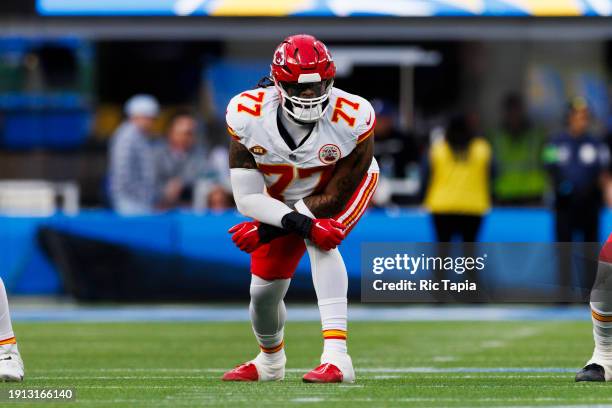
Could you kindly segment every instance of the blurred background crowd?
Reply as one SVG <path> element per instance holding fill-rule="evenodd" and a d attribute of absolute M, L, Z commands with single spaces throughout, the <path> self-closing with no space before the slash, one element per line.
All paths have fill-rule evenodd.
<path fill-rule="evenodd" d="M 608 176 L 612 121 L 611 95 L 612 49 L 611 41 L 450 41 L 344 42 L 327 40 L 338 66 L 336 86 L 370 99 L 377 113 L 376 154 L 383 176 L 374 202 L 380 207 L 423 206 L 433 213 L 438 238 L 445 240 L 455 232 L 465 233 L 465 239 L 474 240 L 482 217 L 492 206 L 547 206 L 557 211 L 557 240 L 567 241 L 577 229 L 585 240 L 596 241 L 599 208 L 612 204 L 612 184 Z M 227 165 L 227 138 L 223 121 L 226 103 L 234 93 L 254 87 L 258 79 L 268 74 L 270 54 L 280 39 L 261 41 L 98 41 L 72 37 L 58 38 L 0 37 L 0 177 L 11 182 L 0 182 L 0 211 L 38 214 L 53 211 L 59 200 L 44 193 L 45 189 L 58 194 L 65 209 L 108 208 L 123 214 L 141 214 L 174 210 L 221 211 L 233 208 Z"/>

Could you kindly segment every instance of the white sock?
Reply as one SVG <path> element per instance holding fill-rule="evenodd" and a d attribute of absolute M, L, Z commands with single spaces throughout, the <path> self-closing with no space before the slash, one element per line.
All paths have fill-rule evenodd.
<path fill-rule="evenodd" d="M 0 342 L 7 340 L 15 339 L 14 333 L 12 327 L 7 296 L 6 290 L 3 282 L 0 277 Z"/>
<path fill-rule="evenodd" d="M 591 302 L 593 328 L 593 332 L 595 347 L 593 355 L 593 359 L 610 364 L 612 364 L 612 308 L 605 310 L 601 310 L 607 308 L 602 308 L 602 302 Z"/>
<path fill-rule="evenodd" d="M 347 301 L 348 279 L 346 268 L 338 248 L 328 251 L 323 251 L 308 241 L 306 241 L 311 264 L 313 282 L 317 296 L 322 326 L 324 341 L 324 352 L 347 353 L 346 339 L 347 335 Z"/>
<path fill-rule="evenodd" d="M 591 300 L 590 304 L 592 313 L 593 331 L 595 346 L 593 356 L 589 363 L 594 362 L 599 364 L 612 365 L 612 258 L 612 241 L 605 244 L 600 253 L 596 278 L 591 293 Z"/>
<path fill-rule="evenodd" d="M 267 365 L 284 364 L 286 360 L 285 351 L 283 346 L 279 351 L 272 353 L 261 351 L 256 358 L 257 361 L 263 363 Z"/>
<path fill-rule="evenodd" d="M 257 357 L 261 362 L 273 363 L 281 361 L 285 359 L 284 344 L 284 326 L 286 318 L 286 308 L 283 300 L 290 283 L 290 279 L 282 279 L 269 281 L 252 275 L 250 290 L 251 300 L 249 308 L 253 330 L 261 349 L 261 354 Z"/>
<path fill-rule="evenodd" d="M 346 339 L 342 340 L 338 339 L 334 339 L 324 338 L 324 352 L 332 352 L 345 354 L 348 352 Z"/>

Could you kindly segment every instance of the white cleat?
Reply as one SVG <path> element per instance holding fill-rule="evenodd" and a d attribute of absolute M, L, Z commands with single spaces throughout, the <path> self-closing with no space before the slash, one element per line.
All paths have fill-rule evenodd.
<path fill-rule="evenodd" d="M 0 381 L 7 382 L 21 382 L 24 377 L 24 365 L 20 355 L 16 344 L 10 344 L 1 346 L 0 347 Z"/>
<path fill-rule="evenodd" d="M 355 373 L 353 366 L 351 357 L 347 353 L 329 352 L 329 351 L 323 353 L 320 360 L 322 365 L 328 363 L 333 365 L 337 367 L 342 373 L 342 383 L 354 383 L 356 378 Z"/>

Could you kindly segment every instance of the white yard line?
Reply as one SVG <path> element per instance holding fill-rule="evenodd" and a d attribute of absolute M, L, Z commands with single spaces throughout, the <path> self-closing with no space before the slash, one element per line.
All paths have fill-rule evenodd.
<path fill-rule="evenodd" d="M 355 369 L 359 373 L 463 373 L 567 373 L 576 371 L 579 367 L 430 367 L 426 366 L 424 367 L 368 367 Z M 85 373 L 106 372 L 129 373 L 134 372 L 157 373 L 219 373 L 227 371 L 230 367 L 222 368 L 131 368 L 111 368 L 89 369 L 82 368 L 42 369 L 35 370 L 36 372 L 45 373 Z M 287 368 L 286 372 L 296 373 L 309 371 L 313 367 L 307 367 L 303 368 Z"/>
<path fill-rule="evenodd" d="M 515 341 L 523 339 L 534 336 L 541 332 L 541 330 L 531 327 L 523 327 L 504 335 L 504 337 L 500 339 L 495 339 L 487 340 L 483 341 L 479 344 L 480 348 L 488 349 L 495 348 L 501 348 L 505 347 Z"/>
<path fill-rule="evenodd" d="M 445 355 L 443 356 L 434 356 L 432 359 L 433 362 L 452 362 L 457 360 L 459 358 L 456 356 L 451 356 Z"/>

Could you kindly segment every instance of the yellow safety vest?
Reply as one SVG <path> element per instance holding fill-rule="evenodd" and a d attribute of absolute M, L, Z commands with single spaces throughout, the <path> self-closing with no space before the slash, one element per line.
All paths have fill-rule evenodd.
<path fill-rule="evenodd" d="M 489 184 L 491 157 L 491 148 L 488 142 L 481 138 L 474 138 L 470 143 L 463 157 L 458 157 L 445 140 L 440 140 L 434 143 L 430 150 L 430 179 L 425 200 L 425 205 L 432 213 L 441 214 L 451 214 L 482 215 L 490 209 L 490 188 Z"/>

